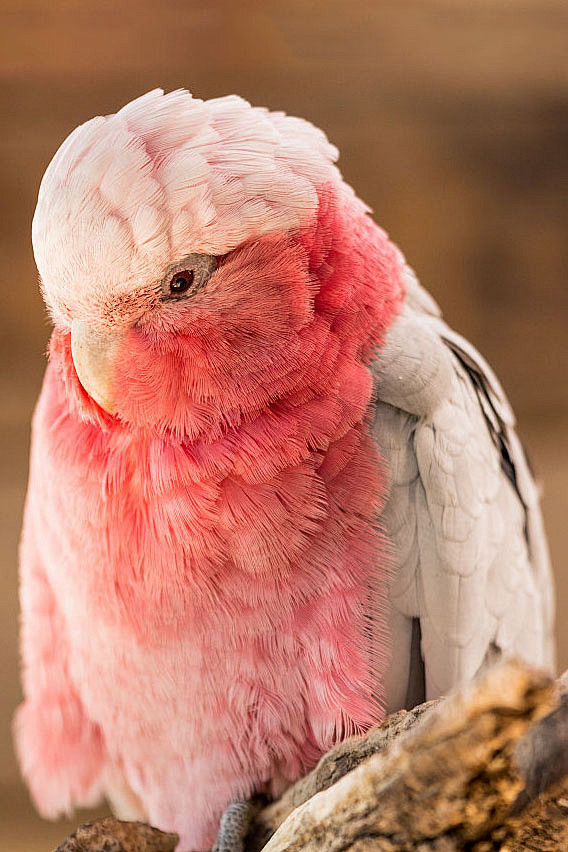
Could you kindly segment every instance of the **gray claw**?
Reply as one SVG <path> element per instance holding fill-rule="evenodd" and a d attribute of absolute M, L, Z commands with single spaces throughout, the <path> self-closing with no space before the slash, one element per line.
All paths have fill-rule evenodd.
<path fill-rule="evenodd" d="M 221 817 L 219 831 L 212 852 L 244 852 L 245 846 L 245 840 L 252 820 L 261 806 L 257 797 L 252 799 L 236 800 L 230 803 Z"/>

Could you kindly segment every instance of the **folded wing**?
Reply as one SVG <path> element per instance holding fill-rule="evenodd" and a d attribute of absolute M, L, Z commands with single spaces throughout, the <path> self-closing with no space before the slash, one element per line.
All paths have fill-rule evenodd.
<path fill-rule="evenodd" d="M 395 568 L 391 584 L 393 656 L 388 685 L 389 710 L 441 695 L 473 676 L 486 659 L 496 654 L 516 655 L 535 665 L 554 666 L 552 635 L 553 589 L 547 548 L 538 501 L 538 492 L 514 428 L 515 419 L 496 377 L 475 348 L 447 326 L 434 302 L 407 270 L 407 300 L 373 366 L 376 396 L 374 434 L 390 471 L 391 489 L 382 520 L 394 546 Z"/>

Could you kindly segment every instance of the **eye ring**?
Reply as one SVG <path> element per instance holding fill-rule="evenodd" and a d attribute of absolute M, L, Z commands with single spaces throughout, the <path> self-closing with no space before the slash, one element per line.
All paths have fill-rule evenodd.
<path fill-rule="evenodd" d="M 187 270 L 178 271 L 171 277 L 169 285 L 169 290 L 171 294 L 176 295 L 182 294 L 188 291 L 194 283 L 194 271 L 190 269 L 185 269 Z"/>
<path fill-rule="evenodd" d="M 193 298 L 197 293 L 203 289 L 217 268 L 219 260 L 216 256 L 203 254 L 195 252 L 185 256 L 169 266 L 160 282 L 160 301 L 173 303 Z"/>

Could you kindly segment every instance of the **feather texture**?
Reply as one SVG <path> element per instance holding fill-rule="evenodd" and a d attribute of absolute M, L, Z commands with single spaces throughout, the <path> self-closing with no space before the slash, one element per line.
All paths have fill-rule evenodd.
<path fill-rule="evenodd" d="M 195 252 L 223 255 L 247 240 L 297 230 L 313 222 L 318 210 L 318 191 L 329 184 L 347 189 L 333 163 L 338 153 L 321 131 L 305 121 L 253 107 L 237 95 L 203 101 L 182 90 L 168 94 L 156 89 L 132 102 L 113 115 L 95 118 L 76 129 L 56 153 L 42 180 L 32 231 L 35 258 L 43 280 L 46 301 L 57 325 L 78 314 L 98 325 L 110 295 L 125 295 L 157 284 L 160 272 L 172 259 Z"/>
<path fill-rule="evenodd" d="M 181 836 L 181 848 L 207 849 L 214 839 L 221 813 L 230 801 L 264 788 L 276 793 L 310 767 L 338 739 L 380 720 L 387 703 L 402 706 L 414 668 L 416 623 L 420 619 L 428 695 L 437 694 L 474 673 L 492 644 L 540 663 L 549 659 L 550 579 L 536 495 L 513 429 L 512 415 L 494 377 L 474 350 L 444 325 L 433 302 L 406 271 L 402 257 L 336 169 L 337 150 L 308 122 L 253 107 L 235 96 L 203 102 L 184 92 L 157 91 L 75 130 L 59 149 L 43 178 L 33 225 L 34 250 L 47 304 L 55 323 L 48 366 L 33 425 L 30 476 L 21 546 L 22 649 L 25 699 L 14 725 L 22 769 L 39 810 L 49 817 L 107 795 L 117 805 Z M 71 323 L 114 341 L 105 369 L 117 404 L 113 417 L 84 390 L 72 360 Z M 188 299 L 163 298 L 171 269 L 196 253 L 210 253 L 208 282 Z M 390 679 L 385 680 L 389 655 L 388 610 L 393 641 Z M 394 558 L 390 609 L 386 595 Z M 392 492 L 379 524 L 388 482 Z"/>
<path fill-rule="evenodd" d="M 86 124 L 66 142 L 45 175 L 34 223 L 34 245 L 46 295 L 56 321 L 45 380 L 34 420 L 30 478 L 22 543 L 22 636 L 25 701 L 15 725 L 23 769 L 39 809 L 50 816 L 103 794 L 138 802 L 151 823 L 180 832 L 182 848 L 209 849 L 228 801 L 263 788 L 277 791 L 308 769 L 333 742 L 383 717 L 383 674 L 389 656 L 385 622 L 387 546 L 375 522 L 383 496 L 384 475 L 367 414 L 373 386 L 367 361 L 404 298 L 398 253 L 333 167 L 334 148 L 308 123 L 254 109 L 236 97 L 202 104 L 179 92 L 164 97 L 154 92 L 107 119 Z M 81 387 L 72 359 L 69 324 L 76 317 L 122 335 L 113 375 L 118 403 L 116 418 L 104 413 Z M 195 250 L 224 252 L 206 286 L 186 301 L 162 302 L 154 289 L 168 265 Z M 73 707 L 73 728 L 64 724 L 45 742 L 51 718 L 68 714 Z M 56 661 L 48 643 L 57 634 Z"/>
<path fill-rule="evenodd" d="M 552 636 L 553 585 L 536 489 L 515 431 L 513 414 L 495 375 L 474 348 L 444 323 L 438 310 L 410 272 L 406 270 L 406 306 L 390 328 L 385 345 L 373 366 L 377 397 L 374 433 L 388 466 L 392 488 L 382 519 L 393 543 L 397 569 L 391 585 L 393 656 L 389 676 L 389 707 L 399 709 L 409 688 L 409 647 L 413 619 L 419 619 L 426 679 L 426 699 L 437 697 L 474 676 L 491 650 L 520 657 L 537 666 L 554 667 Z M 513 478 L 504 468 L 504 454 L 514 473 Z"/>

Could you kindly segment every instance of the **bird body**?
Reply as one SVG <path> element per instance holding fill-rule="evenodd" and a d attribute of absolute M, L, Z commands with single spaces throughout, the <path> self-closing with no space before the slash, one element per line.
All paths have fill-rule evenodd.
<path fill-rule="evenodd" d="M 337 151 L 307 122 L 253 108 L 237 97 L 201 102 L 182 91 L 165 95 L 152 92 L 110 117 L 92 120 L 68 137 L 45 174 L 34 220 L 34 249 L 53 323 L 49 365 L 33 422 L 31 468 L 21 549 L 22 643 L 25 699 L 15 722 L 22 768 L 41 813 L 51 816 L 102 797 L 128 802 L 155 825 L 181 833 L 181 848 L 207 849 L 214 839 L 221 813 L 232 799 L 260 790 L 277 793 L 308 769 L 337 739 L 365 729 L 407 698 L 416 653 L 415 626 L 420 621 L 428 696 L 472 676 L 492 646 L 543 663 L 550 662 L 551 587 L 536 495 L 499 388 L 476 353 L 447 328 L 390 241 L 333 166 Z M 470 468 L 487 467 L 479 492 Z M 504 446 L 513 471 L 503 471 Z M 523 617 L 533 624 L 521 640 Z"/>

